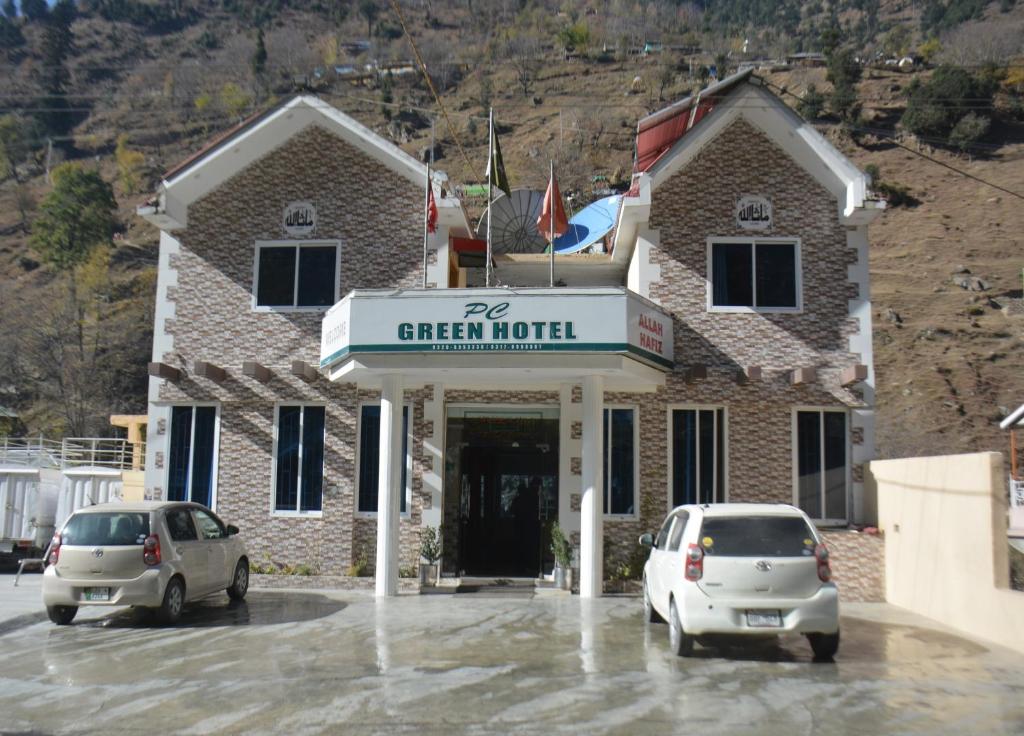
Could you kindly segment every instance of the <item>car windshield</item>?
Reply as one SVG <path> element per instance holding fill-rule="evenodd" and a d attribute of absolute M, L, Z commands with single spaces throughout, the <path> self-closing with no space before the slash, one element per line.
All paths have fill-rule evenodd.
<path fill-rule="evenodd" d="M 701 545 L 707 555 L 740 557 L 751 556 L 796 557 L 813 555 L 816 543 L 813 534 L 803 518 L 794 516 L 744 516 L 740 517 L 712 517 L 704 519 L 700 535 Z"/>
<path fill-rule="evenodd" d="M 149 514 L 141 512 L 79 513 L 70 519 L 64 528 L 61 537 L 62 544 L 67 545 L 92 546 L 119 546 L 142 545 L 149 534 Z"/>

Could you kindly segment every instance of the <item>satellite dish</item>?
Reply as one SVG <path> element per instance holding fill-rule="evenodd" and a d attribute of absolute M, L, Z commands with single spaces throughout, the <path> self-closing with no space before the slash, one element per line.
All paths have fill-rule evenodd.
<path fill-rule="evenodd" d="M 491 230 L 491 242 L 492 252 L 496 254 L 509 253 L 542 253 L 547 247 L 547 242 L 539 232 L 537 223 L 543 204 L 544 192 L 526 189 L 515 189 L 510 195 L 500 194 L 491 204 L 492 225 Z M 485 212 L 477 227 L 477 237 L 483 239 L 487 234 L 487 213 Z"/>
<path fill-rule="evenodd" d="M 561 255 L 577 253 L 597 243 L 615 227 L 622 195 L 613 195 L 593 202 L 579 212 L 568 221 L 569 229 L 554 241 L 555 253 Z"/>

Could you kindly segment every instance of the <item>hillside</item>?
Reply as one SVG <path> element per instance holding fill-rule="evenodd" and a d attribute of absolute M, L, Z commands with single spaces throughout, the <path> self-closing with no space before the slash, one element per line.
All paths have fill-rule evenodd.
<path fill-rule="evenodd" d="M 157 232 L 133 215 L 163 171 L 238 120 L 298 90 L 312 91 L 419 157 L 434 139 L 436 162 L 457 183 L 479 182 L 486 164 L 487 108 L 493 105 L 512 185 L 543 188 L 549 160 L 555 160 L 562 188 L 584 204 L 598 187 L 629 181 L 636 119 L 697 89 L 708 69 L 814 50 L 823 30 L 835 23 L 859 55 L 880 60 L 855 86 L 864 111 L 855 127 L 824 115 L 820 128 L 860 166 L 877 165 L 882 182 L 906 187 L 914 205 L 892 207 L 872 229 L 872 267 L 879 416 L 878 443 L 882 456 L 1004 448 L 996 426 L 1002 410 L 1024 401 L 1021 290 L 1023 211 L 1018 198 L 962 176 L 914 152 L 1019 193 L 1024 191 L 1024 126 L 1003 115 L 967 155 L 902 136 L 903 150 L 893 140 L 912 79 L 927 80 L 931 71 L 897 72 L 882 61 L 937 39 L 941 60 L 976 70 L 985 61 L 1005 62 L 1021 51 L 1024 8 L 1011 3 L 709 3 L 706 14 L 690 4 L 652 3 L 641 13 L 625 2 L 584 2 L 572 16 L 540 3 L 404 2 L 400 5 L 454 128 L 453 136 L 422 78 L 404 64 L 412 55 L 389 4 L 302 6 L 283 2 L 146 4 L 126 1 L 84 3 L 75 21 L 66 92 L 44 98 L 43 21 L 13 20 L 25 42 L 7 49 L 0 89 L 6 114 L 15 114 L 30 132 L 31 154 L 0 187 L 0 404 L 18 412 L 28 433 L 106 433 L 106 414 L 145 411 L 145 364 L 149 355 Z M 68 311 L 69 274 L 56 273 L 30 246 L 22 221 L 32 222 L 51 187 L 44 173 L 63 158 L 84 162 L 113 184 L 121 227 L 106 262 L 90 265 L 82 309 Z M 773 84 L 799 97 L 811 86 L 828 91 L 823 67 L 761 72 Z M 54 99 L 64 100 L 74 123 L 64 139 L 29 123 L 50 110 Z M 984 291 L 965 290 L 952 281 L 962 268 L 986 282 Z M 788 19 L 773 29 L 757 26 L 766 8 Z M 116 149 L 122 134 L 122 150 L 143 155 L 128 169 Z M 645 55 L 636 52 L 655 39 L 665 50 Z M 262 30 L 266 59 L 259 65 L 257 23 Z"/>

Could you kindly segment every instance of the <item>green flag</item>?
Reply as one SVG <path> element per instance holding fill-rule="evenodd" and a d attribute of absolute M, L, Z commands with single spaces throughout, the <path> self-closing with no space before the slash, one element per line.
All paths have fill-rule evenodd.
<path fill-rule="evenodd" d="M 491 133 L 492 141 L 492 150 L 486 174 L 491 184 L 504 192 L 506 196 L 510 196 L 511 189 L 505 169 L 502 157 L 500 146 L 497 135 L 492 122 L 492 129 Z"/>

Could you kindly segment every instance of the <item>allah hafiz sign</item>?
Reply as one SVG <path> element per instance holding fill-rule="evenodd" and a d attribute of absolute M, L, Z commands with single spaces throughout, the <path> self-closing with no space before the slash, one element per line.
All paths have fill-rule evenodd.
<path fill-rule="evenodd" d="M 749 230 L 769 230 L 772 226 L 772 203 L 768 198 L 754 195 L 744 195 L 737 201 L 735 213 L 737 226 L 742 229 Z"/>
<path fill-rule="evenodd" d="M 307 236 L 314 233 L 316 225 L 316 209 L 312 202 L 307 201 L 291 202 L 285 208 L 283 215 L 283 228 L 289 236 Z"/>

